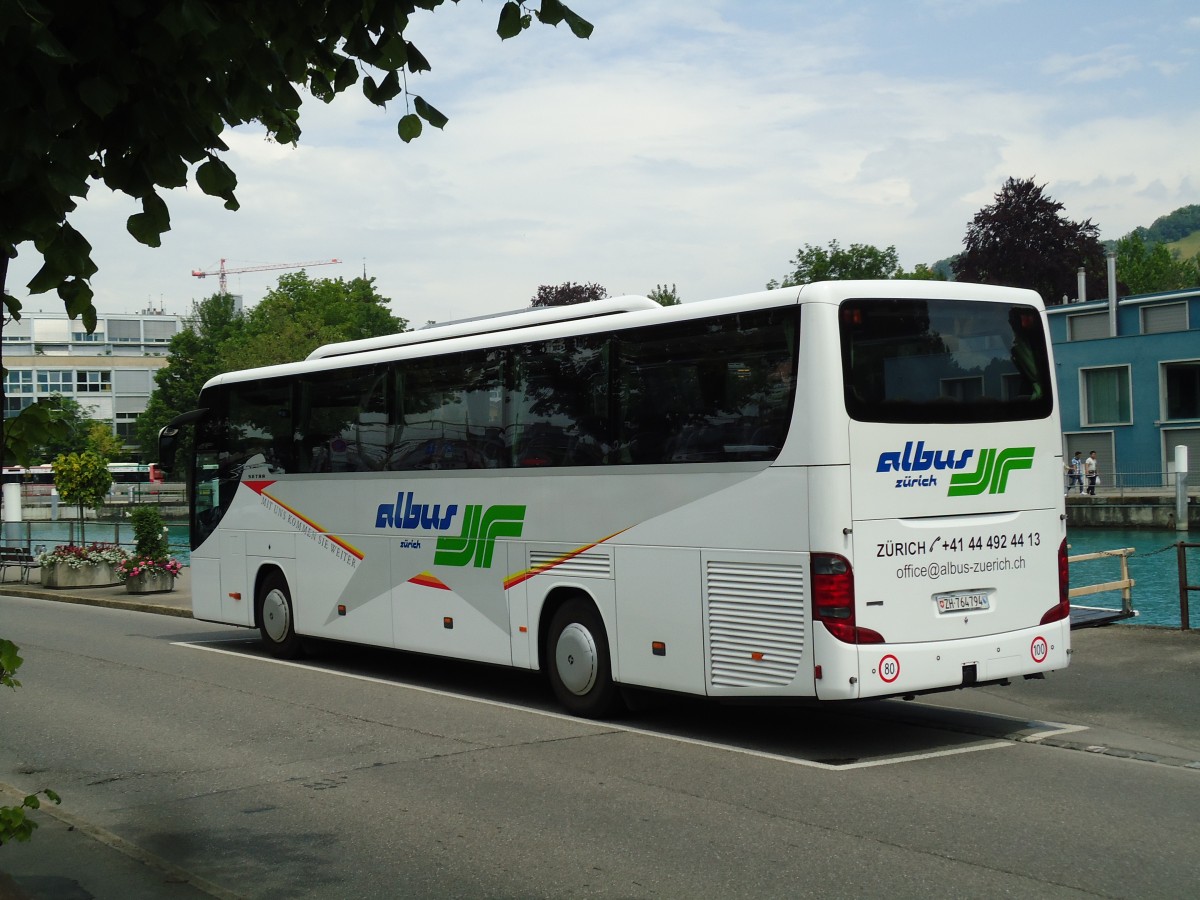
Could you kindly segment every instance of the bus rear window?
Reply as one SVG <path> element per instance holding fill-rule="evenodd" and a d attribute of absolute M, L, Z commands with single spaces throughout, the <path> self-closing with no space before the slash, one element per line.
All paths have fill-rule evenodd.
<path fill-rule="evenodd" d="M 1053 409 L 1052 378 L 1040 312 L 1033 306 L 964 300 L 860 299 L 843 302 L 839 311 L 845 400 L 848 413 L 854 420 L 891 423 L 956 423 L 1041 419 Z"/>

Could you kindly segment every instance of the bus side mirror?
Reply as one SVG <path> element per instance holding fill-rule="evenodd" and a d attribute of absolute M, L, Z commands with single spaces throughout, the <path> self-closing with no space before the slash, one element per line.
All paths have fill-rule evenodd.
<path fill-rule="evenodd" d="M 161 429 L 159 433 L 158 450 L 158 466 L 162 471 L 164 477 L 169 477 L 175 467 L 175 458 L 179 445 L 182 428 L 200 419 L 208 410 L 203 408 L 189 411 L 176 417 Z"/>

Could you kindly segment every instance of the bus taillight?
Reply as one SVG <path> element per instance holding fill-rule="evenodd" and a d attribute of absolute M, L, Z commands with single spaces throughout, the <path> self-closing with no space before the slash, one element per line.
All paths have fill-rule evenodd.
<path fill-rule="evenodd" d="M 1067 543 L 1065 538 L 1060 545 L 1058 556 L 1058 603 L 1052 607 L 1042 616 L 1040 624 L 1044 625 L 1068 618 L 1070 614 L 1069 589 L 1069 569 Z"/>
<path fill-rule="evenodd" d="M 814 617 L 820 621 L 832 635 L 843 642 L 855 644 L 884 643 L 884 638 L 877 631 L 856 626 L 854 581 L 852 567 L 848 560 L 837 554 L 813 553 L 811 557 L 813 590 L 812 599 Z"/>

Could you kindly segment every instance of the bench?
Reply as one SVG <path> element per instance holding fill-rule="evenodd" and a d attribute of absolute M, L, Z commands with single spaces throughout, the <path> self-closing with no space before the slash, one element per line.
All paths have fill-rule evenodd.
<path fill-rule="evenodd" d="M 30 570 L 41 567 L 36 557 L 22 547 L 0 547 L 0 581 L 3 581 L 8 568 L 13 567 L 21 569 L 21 582 L 28 583 Z"/>

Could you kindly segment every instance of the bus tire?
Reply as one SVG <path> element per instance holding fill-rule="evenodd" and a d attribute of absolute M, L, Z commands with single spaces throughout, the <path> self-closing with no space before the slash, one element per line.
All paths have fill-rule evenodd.
<path fill-rule="evenodd" d="M 620 695 L 612 676 L 609 646 L 602 618 L 590 600 L 577 596 L 566 601 L 553 615 L 547 637 L 546 658 L 549 681 L 558 701 L 571 714 L 588 718 L 604 718 L 620 709 Z"/>
<path fill-rule="evenodd" d="M 256 616 L 263 644 L 272 657 L 282 659 L 295 659 L 304 655 L 300 637 L 295 633 L 293 607 L 286 579 L 276 571 L 264 578 L 256 599 Z"/>

